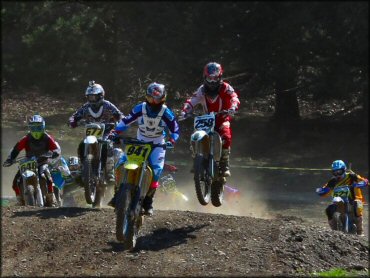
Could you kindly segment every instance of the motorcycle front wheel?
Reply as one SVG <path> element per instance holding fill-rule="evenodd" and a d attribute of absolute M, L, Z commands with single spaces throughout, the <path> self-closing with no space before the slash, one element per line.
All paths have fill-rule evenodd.
<path fill-rule="evenodd" d="M 83 168 L 82 172 L 83 182 L 85 193 L 85 199 L 88 204 L 93 204 L 95 200 L 96 196 L 97 188 L 97 184 L 93 171 L 92 159 L 90 159 L 86 158 L 83 164 Z"/>
<path fill-rule="evenodd" d="M 340 212 L 335 212 L 333 216 L 334 221 L 335 219 L 335 224 L 336 230 L 344 232 L 344 227 L 342 219 L 341 214 Z"/>
<path fill-rule="evenodd" d="M 136 244 L 136 237 L 135 216 L 132 209 L 132 205 L 133 195 L 136 188 L 133 184 L 122 184 L 117 194 L 115 207 L 116 213 L 116 239 L 119 241 L 124 243 L 126 249 L 130 249 L 134 248 Z"/>
<path fill-rule="evenodd" d="M 197 198 L 201 205 L 206 205 L 209 203 L 211 194 L 211 184 L 212 182 L 208 169 L 207 161 L 202 154 L 196 154 L 195 158 L 194 159 L 194 177 L 195 187 Z"/>

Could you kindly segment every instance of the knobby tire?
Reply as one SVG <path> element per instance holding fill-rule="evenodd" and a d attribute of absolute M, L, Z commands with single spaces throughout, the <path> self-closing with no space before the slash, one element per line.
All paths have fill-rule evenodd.
<path fill-rule="evenodd" d="M 119 241 L 124 243 L 126 249 L 130 249 L 134 248 L 136 243 L 135 226 L 135 221 L 134 217 L 131 213 L 131 205 L 133 194 L 135 187 L 130 184 L 122 184 L 118 192 L 117 191 L 117 196 L 115 208 L 116 212 L 116 239 Z"/>
<path fill-rule="evenodd" d="M 195 187 L 197 198 L 201 205 L 205 205 L 204 206 L 208 204 L 210 200 L 211 190 L 211 182 L 208 174 L 208 170 L 205 159 L 202 154 L 196 154 L 196 155 L 194 159 L 194 177 Z"/>
<path fill-rule="evenodd" d="M 92 165 L 92 160 L 90 159 L 85 158 L 85 160 L 83 164 L 83 174 L 84 182 L 83 180 L 85 195 L 85 199 L 88 204 L 93 204 L 95 200 L 96 196 L 96 183 L 93 172 Z M 94 185 L 95 187 L 95 193 L 94 195 L 91 189 Z"/>

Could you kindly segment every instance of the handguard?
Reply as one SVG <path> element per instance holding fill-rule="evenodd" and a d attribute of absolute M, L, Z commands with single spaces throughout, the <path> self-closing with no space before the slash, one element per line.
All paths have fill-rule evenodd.
<path fill-rule="evenodd" d="M 353 186 L 353 187 L 358 188 L 365 188 L 368 184 L 368 182 L 364 181 L 362 181 L 358 183 L 354 183 Z"/>
<path fill-rule="evenodd" d="M 322 196 L 326 194 L 330 191 L 330 188 L 326 187 L 325 188 L 319 187 L 321 188 L 316 188 L 316 193 L 320 196 Z"/>

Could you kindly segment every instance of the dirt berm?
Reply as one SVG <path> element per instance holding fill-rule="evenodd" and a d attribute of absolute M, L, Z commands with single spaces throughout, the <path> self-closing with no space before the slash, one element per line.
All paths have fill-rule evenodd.
<path fill-rule="evenodd" d="M 331 231 L 327 228 L 314 225 L 299 218 L 278 215 L 271 219 L 264 219 L 251 217 L 201 213 L 188 211 L 155 210 L 155 215 L 146 219 L 138 240 L 136 249 L 132 251 L 124 250 L 121 244 L 115 240 L 115 215 L 113 209 L 96 209 L 72 207 L 60 208 L 36 208 L 11 206 L 2 208 L 2 246 L 1 251 L 2 265 L 1 276 L 53 276 L 188 276 L 202 277 L 207 276 L 299 276 L 306 276 L 312 273 L 337 267 L 349 270 L 357 270 L 360 275 L 368 276 L 369 252 L 368 239 Z"/>

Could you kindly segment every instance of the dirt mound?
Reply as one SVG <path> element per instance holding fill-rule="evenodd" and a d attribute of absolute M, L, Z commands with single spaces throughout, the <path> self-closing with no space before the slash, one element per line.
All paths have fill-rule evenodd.
<path fill-rule="evenodd" d="M 274 219 L 263 219 L 251 217 L 201 213 L 188 211 L 157 210 L 154 216 L 146 219 L 138 240 L 136 249 L 132 251 L 124 250 L 121 244 L 115 240 L 115 215 L 113 209 L 96 209 L 72 207 L 62 208 L 36 208 L 11 206 L 2 208 L 2 276 L 105 276 L 109 275 L 140 276 L 220 276 L 235 275 L 239 276 L 274 275 L 303 275 L 336 267 L 359 270 L 367 275 L 369 250 L 368 239 L 336 232 L 307 222 L 300 218 L 277 215 Z"/>

